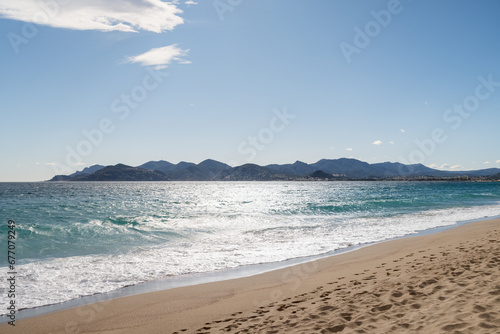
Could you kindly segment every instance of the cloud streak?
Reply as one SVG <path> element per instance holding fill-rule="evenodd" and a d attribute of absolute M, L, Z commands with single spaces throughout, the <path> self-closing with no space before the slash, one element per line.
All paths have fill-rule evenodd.
<path fill-rule="evenodd" d="M 187 64 L 191 63 L 190 61 L 183 59 L 187 54 L 189 50 L 184 50 L 178 47 L 177 44 L 173 44 L 164 47 L 154 48 L 142 54 L 128 58 L 127 62 L 135 63 L 139 63 L 143 66 L 153 66 L 156 70 L 166 68 L 172 61 L 176 61 L 180 64 Z"/>
<path fill-rule="evenodd" d="M 460 165 L 453 165 L 453 166 L 447 163 L 443 164 L 439 166 L 433 163 L 434 164 L 429 165 L 428 167 L 430 168 L 444 170 L 450 170 L 454 171 L 459 170 L 464 168 Z"/>
<path fill-rule="evenodd" d="M 107 1 L 95 0 L 83 0 L 73 1 L 63 0 L 47 2 L 36 0 L 3 0 L 0 4 L 0 18 L 4 18 L 54 27 L 78 30 L 90 30 L 136 32 L 141 30 L 159 33 L 172 30 L 178 25 L 183 23 L 183 19 L 178 15 L 183 12 L 173 3 L 169 3 L 158 0 L 111 0 Z"/>

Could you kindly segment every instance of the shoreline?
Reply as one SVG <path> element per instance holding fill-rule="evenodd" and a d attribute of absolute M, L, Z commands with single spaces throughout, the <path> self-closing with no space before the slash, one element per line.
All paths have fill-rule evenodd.
<path fill-rule="evenodd" d="M 16 329 L 3 323 L 0 327 L 8 331 L 35 328 L 40 333 L 56 332 L 65 333 L 83 333 L 91 331 L 121 333 L 152 332 L 175 332 L 185 328 L 187 332 L 205 332 L 210 333 L 220 324 L 232 323 L 230 321 L 221 321 L 236 317 L 234 312 L 243 312 L 237 314 L 250 314 L 244 322 L 240 320 L 234 324 L 235 328 L 242 326 L 237 324 L 252 321 L 280 311 L 272 310 L 277 304 L 288 305 L 284 300 L 296 298 L 302 294 L 316 295 L 321 291 L 317 288 L 339 284 L 339 276 L 352 281 L 365 272 L 373 271 L 382 274 L 379 267 L 383 262 L 387 269 L 395 272 L 394 264 L 404 259 L 407 253 L 426 252 L 430 246 L 435 247 L 444 239 L 453 246 L 461 243 L 467 243 L 480 237 L 484 238 L 500 228 L 500 219 L 489 219 L 442 227 L 445 231 L 417 236 L 413 235 L 363 246 L 355 250 L 255 275 L 134 295 L 66 309 L 31 318 L 16 320 Z"/>
<path fill-rule="evenodd" d="M 229 268 L 213 272 L 202 272 L 168 277 L 163 279 L 155 280 L 124 287 L 119 289 L 104 293 L 98 293 L 58 303 L 18 310 L 17 317 L 23 319 L 27 319 L 86 305 L 107 301 L 119 298 L 128 297 L 146 293 L 156 292 L 202 284 L 249 277 L 295 266 L 325 258 L 337 256 L 381 243 L 388 242 L 395 240 L 434 234 L 478 221 L 500 219 L 500 216 L 487 217 L 471 220 L 459 221 L 451 225 L 438 226 L 424 230 L 419 230 L 414 233 L 373 242 L 355 245 L 321 254 L 289 259 L 283 261 L 253 264 L 234 268 Z M 0 325 L 10 320 L 4 315 L 0 315 Z"/>

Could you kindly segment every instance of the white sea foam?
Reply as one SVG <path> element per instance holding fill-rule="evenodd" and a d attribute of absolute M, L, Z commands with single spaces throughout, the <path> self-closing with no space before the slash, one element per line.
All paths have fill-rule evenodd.
<path fill-rule="evenodd" d="M 221 215 L 215 218 L 199 216 L 188 220 L 177 221 L 169 226 L 177 226 L 178 232 L 183 232 L 186 236 L 167 243 L 135 247 L 124 253 L 48 258 L 23 264 L 17 266 L 17 300 L 19 308 L 28 308 L 62 302 L 83 296 L 112 291 L 126 286 L 164 278 L 171 275 L 183 275 L 198 272 L 208 272 L 252 264 L 282 261 L 287 259 L 322 254 L 353 245 L 369 243 L 411 234 L 434 227 L 453 225 L 457 222 L 491 216 L 497 216 L 500 212 L 500 204 L 472 207 L 459 207 L 380 217 L 346 217 L 330 215 L 264 215 L 260 214 L 238 215 L 237 219 Z M 143 229 L 155 232 L 164 226 L 160 219 L 148 218 L 149 224 Z M 189 222 L 197 232 L 188 231 L 185 226 Z M 94 226 L 109 224 L 93 221 Z M 123 226 L 117 226 L 118 230 L 125 231 Z"/>

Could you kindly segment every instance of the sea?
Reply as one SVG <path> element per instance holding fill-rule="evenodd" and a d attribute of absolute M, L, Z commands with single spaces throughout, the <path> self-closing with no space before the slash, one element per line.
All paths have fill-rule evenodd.
<path fill-rule="evenodd" d="M 166 282 L 192 277 L 215 277 L 213 273 L 249 273 L 243 268 L 275 268 L 295 260 L 335 254 L 344 250 L 399 237 L 409 236 L 443 227 L 452 227 L 462 222 L 500 216 L 500 182 L 275 182 L 95 182 L 0 183 L 0 234 L 1 238 L 0 279 L 1 305 L 9 305 L 7 278 L 10 271 L 7 254 L 8 220 L 14 221 L 16 234 L 15 244 L 16 302 L 18 309 L 38 309 L 47 305 L 60 305 L 89 296 L 112 294 L 134 286 L 147 286 L 148 282 Z M 7 313 L 6 307 L 1 307 L 0 315 Z"/>

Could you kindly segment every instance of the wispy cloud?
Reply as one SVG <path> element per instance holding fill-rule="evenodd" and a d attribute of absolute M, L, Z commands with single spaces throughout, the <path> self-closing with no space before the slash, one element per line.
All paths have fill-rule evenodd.
<path fill-rule="evenodd" d="M 382 141 L 381 140 L 377 140 L 375 141 L 371 144 L 378 146 L 382 145 Z"/>
<path fill-rule="evenodd" d="M 176 26 L 183 23 L 183 19 L 178 15 L 183 12 L 177 6 L 175 2 L 164 2 L 160 0 L 115 0 L 111 1 L 89 0 L 67 1 L 60 2 L 54 1 L 49 3 L 37 0 L 3 0 L 0 4 L 0 17 L 15 20 L 34 23 L 53 27 L 80 30 L 91 30 L 135 32 L 142 30 L 159 33 L 172 30 Z"/>
<path fill-rule="evenodd" d="M 429 165 L 428 167 L 435 169 L 446 170 L 459 170 L 464 168 L 460 165 L 451 165 L 446 163 L 441 165 L 437 165 L 433 163 L 434 164 Z"/>
<path fill-rule="evenodd" d="M 497 160 L 496 163 L 500 163 L 500 160 Z"/>
<path fill-rule="evenodd" d="M 127 61 L 134 63 L 139 63 L 143 66 L 154 66 L 155 69 L 159 69 L 166 68 L 172 61 L 176 61 L 180 64 L 188 64 L 192 62 L 181 58 L 186 56 L 189 50 L 184 50 L 178 47 L 176 43 L 165 47 L 154 48 L 142 54 L 128 58 Z"/>
<path fill-rule="evenodd" d="M 394 141 L 390 141 L 389 144 L 393 145 L 394 143 L 395 145 Z"/>
<path fill-rule="evenodd" d="M 351 148 L 346 148 L 346 151 L 353 151 L 353 149 Z"/>
<path fill-rule="evenodd" d="M 199 4 L 195 1 L 189 0 L 184 2 L 186 3 L 184 4 L 189 5 L 195 5 Z"/>
<path fill-rule="evenodd" d="M 400 129 L 401 132 L 404 133 L 406 132 L 404 129 Z"/>
<path fill-rule="evenodd" d="M 492 163 L 489 161 L 485 161 L 483 164 L 487 165 Z"/>

